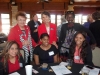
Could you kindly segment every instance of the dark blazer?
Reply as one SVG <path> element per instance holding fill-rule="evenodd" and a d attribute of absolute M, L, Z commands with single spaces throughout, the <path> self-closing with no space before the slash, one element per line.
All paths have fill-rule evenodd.
<path fill-rule="evenodd" d="M 7 63 L 5 70 L 3 67 L 3 63 L 1 62 L 2 58 L 1 56 L 0 59 L 0 75 L 8 75 L 9 74 L 9 70 L 8 65 Z M 19 62 L 23 64 L 23 67 L 19 68 L 21 69 L 21 68 L 25 67 L 25 61 L 24 61 L 22 56 L 21 55 L 20 60 Z"/>
<path fill-rule="evenodd" d="M 85 65 L 89 65 L 94 66 L 92 60 L 92 51 L 90 46 L 88 45 L 86 48 L 87 53 L 86 51 L 86 57 L 83 61 Z M 74 57 L 71 57 L 72 53 L 70 49 L 69 52 L 69 58 L 74 59 Z M 74 54 L 73 53 L 73 55 L 74 55 Z"/>
<path fill-rule="evenodd" d="M 70 29 L 72 28 L 76 31 L 85 31 L 90 38 L 90 40 L 92 44 L 95 44 L 96 42 L 93 35 L 92 34 L 88 29 L 78 23 L 74 23 L 74 26 L 70 27 Z M 66 23 L 62 25 L 61 31 L 59 39 L 58 49 L 60 50 L 61 47 L 65 40 L 66 35 L 66 31 L 69 30 L 69 28 L 67 24 L 69 23 Z"/>
<path fill-rule="evenodd" d="M 96 39 L 97 46 L 100 47 L 100 20 L 96 20 L 95 22 L 91 23 L 89 28 L 92 33 L 93 34 L 95 39 Z"/>
<path fill-rule="evenodd" d="M 38 28 L 34 26 L 36 25 L 35 22 L 32 20 L 28 22 L 28 26 L 30 27 L 31 35 L 35 42 L 37 43 L 39 41 L 38 32 L 33 32 L 33 31 Z M 42 24 L 38 21 L 37 20 L 38 25 L 40 25 Z"/>

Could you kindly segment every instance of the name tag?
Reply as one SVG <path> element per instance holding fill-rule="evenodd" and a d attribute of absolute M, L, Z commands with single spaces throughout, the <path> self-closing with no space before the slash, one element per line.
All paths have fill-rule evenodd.
<path fill-rule="evenodd" d="M 54 52 L 52 50 L 50 53 L 49 51 L 49 56 L 55 55 L 54 54 Z"/>
<path fill-rule="evenodd" d="M 37 25 L 33 26 L 35 27 L 39 26 Z"/>
<path fill-rule="evenodd" d="M 21 63 L 19 63 L 20 67 L 23 67 L 23 64 Z"/>
<path fill-rule="evenodd" d="M 78 56 L 73 57 L 78 60 L 81 58 Z"/>

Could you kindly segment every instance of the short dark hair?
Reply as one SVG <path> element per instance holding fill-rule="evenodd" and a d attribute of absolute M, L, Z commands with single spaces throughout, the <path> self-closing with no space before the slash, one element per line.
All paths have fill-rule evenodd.
<path fill-rule="evenodd" d="M 36 15 L 37 15 L 35 12 L 33 15 L 32 13 L 32 18 Z"/>
<path fill-rule="evenodd" d="M 93 12 L 92 16 L 94 20 L 96 20 L 100 19 L 100 11 L 96 11 L 94 12 Z"/>
<path fill-rule="evenodd" d="M 65 17 L 66 19 L 67 15 L 71 14 L 75 19 L 75 15 L 74 11 L 68 11 L 65 13 Z"/>
<path fill-rule="evenodd" d="M 40 37 L 40 39 L 44 38 L 46 35 L 49 39 L 49 35 L 46 33 L 42 33 Z"/>
<path fill-rule="evenodd" d="M 42 14 L 43 16 L 43 14 L 48 16 L 50 19 L 50 13 L 46 11 L 43 11 Z"/>
<path fill-rule="evenodd" d="M 25 18 L 26 19 L 27 19 L 26 14 L 25 12 L 21 11 L 19 11 L 16 15 L 16 21 L 19 15 L 20 16 L 21 16 Z"/>

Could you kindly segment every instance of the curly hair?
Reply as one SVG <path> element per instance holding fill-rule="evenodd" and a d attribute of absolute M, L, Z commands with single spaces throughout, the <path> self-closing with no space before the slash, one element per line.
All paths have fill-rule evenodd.
<path fill-rule="evenodd" d="M 96 20 L 100 19 L 100 11 L 97 11 L 93 13 L 92 16 L 94 20 Z"/>
<path fill-rule="evenodd" d="M 15 44 L 17 45 L 18 51 L 18 55 L 17 53 L 18 59 L 19 61 L 20 57 L 20 52 L 19 48 L 20 50 L 18 43 L 14 41 L 8 41 L 6 44 L 6 45 L 1 55 L 0 55 L 2 58 L 1 62 L 3 62 L 4 69 L 5 67 L 6 69 L 7 62 L 9 58 L 9 56 L 8 52 L 12 45 Z"/>
<path fill-rule="evenodd" d="M 87 35 L 86 33 L 82 31 L 78 31 L 74 36 L 73 40 L 70 47 L 70 55 L 72 60 L 74 57 L 75 50 L 76 44 L 75 39 L 78 34 L 82 34 L 85 39 L 82 44 L 80 48 L 81 50 L 80 54 L 80 58 L 84 59 L 83 60 L 83 63 L 85 59 L 87 54 L 87 50 L 86 52 L 87 49 L 86 49 L 88 46 L 89 45 L 86 39 Z"/>

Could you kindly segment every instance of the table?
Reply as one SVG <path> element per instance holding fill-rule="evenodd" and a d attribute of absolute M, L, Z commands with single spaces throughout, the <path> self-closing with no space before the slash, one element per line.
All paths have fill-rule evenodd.
<path fill-rule="evenodd" d="M 80 72 L 79 71 L 81 70 L 81 67 L 82 69 L 84 65 L 80 64 L 75 64 L 75 62 L 72 66 L 71 71 L 73 73 L 69 74 L 65 74 L 68 75 L 82 75 L 78 73 Z M 43 70 L 40 68 L 38 67 L 40 66 L 33 65 L 33 68 L 39 72 L 40 73 L 35 74 L 38 75 L 55 75 L 55 73 L 54 72 L 50 72 L 47 70 Z M 24 68 L 22 69 L 21 69 L 18 71 L 17 72 L 21 75 L 26 75 L 25 68 Z M 48 64 L 49 66 L 50 69 L 50 66 L 58 65 L 58 63 L 52 63 Z M 32 75 L 35 75 L 33 72 Z"/>

